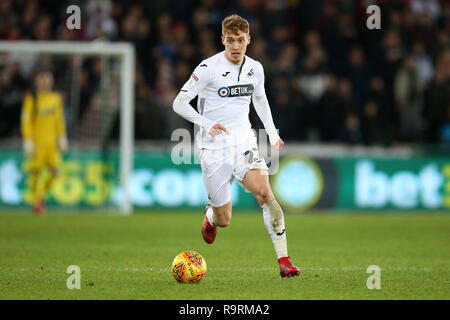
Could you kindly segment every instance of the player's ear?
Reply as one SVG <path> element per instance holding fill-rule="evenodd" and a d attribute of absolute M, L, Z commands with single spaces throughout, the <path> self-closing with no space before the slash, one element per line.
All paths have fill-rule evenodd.
<path fill-rule="evenodd" d="M 222 34 L 221 38 L 223 46 L 224 44 L 225 46 L 225 38 Z"/>
<path fill-rule="evenodd" d="M 247 45 L 250 44 L 251 40 L 251 38 L 250 34 L 248 34 L 248 38 Z"/>

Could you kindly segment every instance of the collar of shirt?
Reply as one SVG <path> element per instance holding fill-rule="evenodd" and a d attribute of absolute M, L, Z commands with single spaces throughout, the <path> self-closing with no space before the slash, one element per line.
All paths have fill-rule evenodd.
<path fill-rule="evenodd" d="M 222 52 L 222 56 L 221 54 L 222 59 L 224 62 L 224 63 L 237 69 L 239 69 L 240 68 L 242 64 L 238 65 L 231 62 L 226 58 L 225 54 L 225 50 L 223 51 Z M 244 57 L 245 59 L 245 56 Z"/>

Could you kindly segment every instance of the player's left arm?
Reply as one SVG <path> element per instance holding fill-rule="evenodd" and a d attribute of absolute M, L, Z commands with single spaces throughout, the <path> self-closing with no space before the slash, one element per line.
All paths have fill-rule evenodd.
<path fill-rule="evenodd" d="M 58 100 L 56 112 L 56 135 L 58 138 L 58 144 L 61 151 L 66 151 L 68 148 L 68 142 L 66 132 L 66 128 L 64 112 L 64 107 L 63 100 L 61 94 L 58 94 Z"/>
<path fill-rule="evenodd" d="M 279 150 L 284 146 L 284 142 L 280 137 L 276 128 L 274 124 L 268 100 L 265 92 L 264 83 L 264 71 L 262 65 L 258 62 L 259 70 L 258 75 L 260 79 L 256 87 L 252 98 L 254 107 L 257 113 L 263 124 L 265 129 L 269 136 L 269 140 L 272 146 L 275 150 Z"/>

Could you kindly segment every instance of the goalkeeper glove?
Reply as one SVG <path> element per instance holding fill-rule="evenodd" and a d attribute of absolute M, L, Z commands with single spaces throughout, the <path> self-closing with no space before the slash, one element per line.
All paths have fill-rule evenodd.
<path fill-rule="evenodd" d="M 24 139 L 23 142 L 23 147 L 24 153 L 28 156 L 32 155 L 34 151 L 34 144 L 32 140 L 30 139 Z"/>
<path fill-rule="evenodd" d="M 66 137 L 60 137 L 58 143 L 59 143 L 59 147 L 61 151 L 67 151 L 68 147 L 68 141 Z"/>

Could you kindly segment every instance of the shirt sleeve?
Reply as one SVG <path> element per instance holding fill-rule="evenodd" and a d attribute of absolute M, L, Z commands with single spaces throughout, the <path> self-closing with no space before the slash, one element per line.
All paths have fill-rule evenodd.
<path fill-rule="evenodd" d="M 261 97 L 266 95 L 265 92 L 265 79 L 264 70 L 262 64 L 259 62 L 257 62 L 257 67 L 258 71 L 257 74 L 258 78 L 258 82 L 256 85 L 255 91 L 254 91 L 253 95 L 256 97 Z"/>
<path fill-rule="evenodd" d="M 58 95 L 58 99 L 57 110 L 56 116 L 57 116 L 56 122 L 57 128 L 57 136 L 60 137 L 66 137 L 66 129 L 64 111 L 63 101 L 62 97 L 59 93 Z"/>
<path fill-rule="evenodd" d="M 33 134 L 33 125 L 32 125 L 34 114 L 33 115 L 33 110 L 34 100 L 32 95 L 28 93 L 24 99 L 21 111 L 21 131 L 23 139 L 31 139 Z"/>
<path fill-rule="evenodd" d="M 207 132 L 215 125 L 215 122 L 199 114 L 189 103 L 201 90 L 209 84 L 209 73 L 208 67 L 203 61 L 194 71 L 188 81 L 184 85 L 175 99 L 173 103 L 173 110 L 185 119 L 201 127 L 205 128 Z"/>
<path fill-rule="evenodd" d="M 184 93 L 184 95 L 190 98 L 191 100 L 197 96 L 199 92 L 209 84 L 210 80 L 210 66 L 203 62 L 197 66 L 187 82 L 183 86 L 180 91 Z"/>
<path fill-rule="evenodd" d="M 259 71 L 258 74 L 260 78 L 252 97 L 254 107 L 269 136 L 270 143 L 273 145 L 280 139 L 278 132 L 274 124 L 268 100 L 266 96 L 264 85 L 264 71 L 262 65 L 258 61 L 258 67 Z"/>

